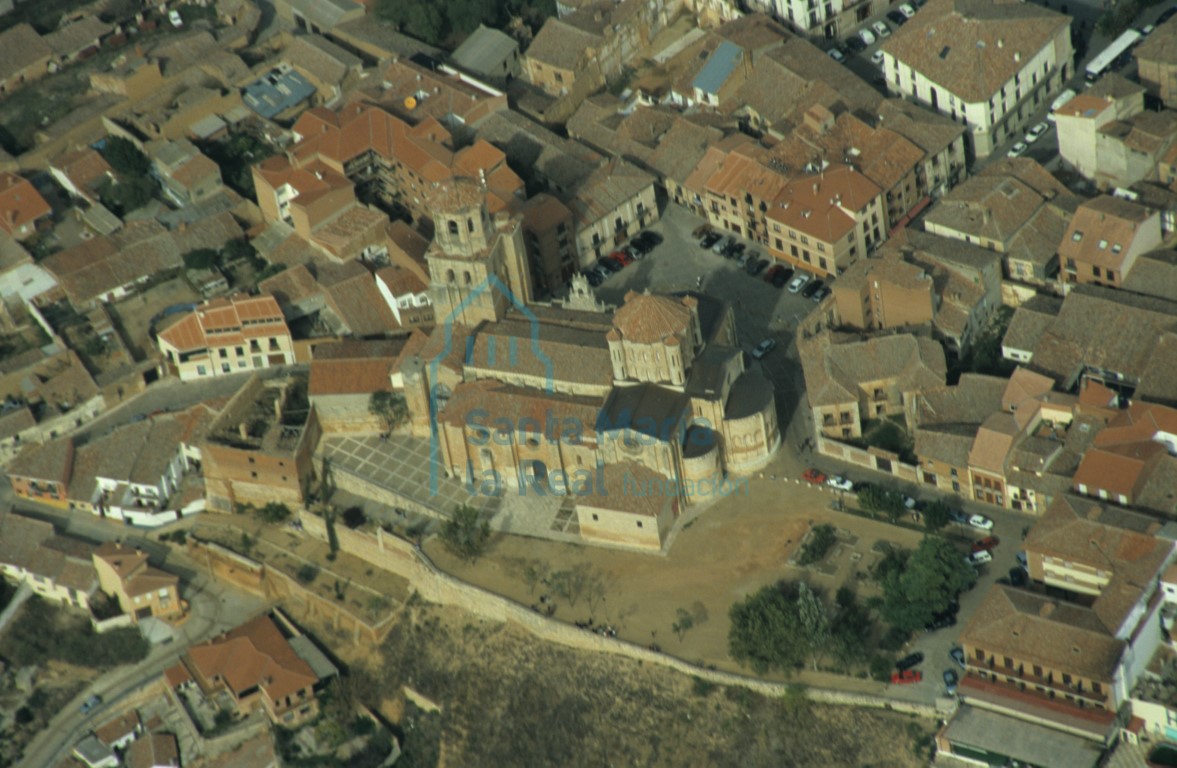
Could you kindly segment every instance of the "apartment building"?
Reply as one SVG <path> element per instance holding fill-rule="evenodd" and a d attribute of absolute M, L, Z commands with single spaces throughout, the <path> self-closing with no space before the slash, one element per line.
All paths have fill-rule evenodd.
<path fill-rule="evenodd" d="M 1060 156 L 1065 162 L 1102 189 L 1125 188 L 1142 181 L 1157 178 L 1158 167 L 1177 141 L 1177 113 L 1172 110 L 1144 110 L 1143 91 L 1138 85 L 1115 92 L 1100 91 L 1098 84 L 1089 91 L 1078 95 L 1055 112 Z"/>
<path fill-rule="evenodd" d="M 820 3 L 809 0 L 750 0 L 749 7 L 767 12 L 786 23 L 793 29 L 810 37 L 817 37 L 831 40 L 846 36 L 858 26 L 875 16 L 884 13 L 890 6 L 880 0 L 867 0 L 863 2 L 856 0 L 824 0 Z"/>
<path fill-rule="evenodd" d="M 995 585 L 960 637 L 968 668 L 960 690 L 964 701 L 1026 719 L 1085 734 L 1104 734 L 1162 641 L 1160 577 L 1174 557 L 1174 541 L 1161 534 L 1161 524 L 1154 519 L 1065 495 L 1055 498 L 1023 542 L 1031 580 L 1053 590 L 1053 594 Z"/>
<path fill-rule="evenodd" d="M 883 70 L 889 92 L 911 98 L 969 126 L 971 148 L 976 157 L 986 157 L 1000 145 L 1020 134 L 1044 103 L 1048 103 L 1073 73 L 1070 17 L 1040 5 L 1003 0 L 932 0 L 883 43 Z"/>
<path fill-rule="evenodd" d="M 1060 277 L 1065 284 L 1084 283 L 1121 287 L 1139 256 L 1160 247 L 1162 240 L 1159 212 L 1133 202 L 1109 195 L 1104 195 L 1085 202 L 1078 207 L 1058 248 L 1061 269 Z"/>
<path fill-rule="evenodd" d="M 595 259 L 606 255 L 625 243 L 642 229 L 658 220 L 659 212 L 655 192 L 655 180 L 653 175 L 624 160 L 612 159 L 590 172 L 566 199 L 575 224 L 575 240 L 581 266 L 588 267 Z"/>
<path fill-rule="evenodd" d="M 1148 90 L 1150 94 L 1159 98 L 1168 109 L 1177 108 L 1177 21 L 1171 20 L 1158 26 L 1149 37 L 1140 43 L 1133 52 L 1138 64 L 1138 72 L 1140 81 Z"/>
<path fill-rule="evenodd" d="M 235 296 L 206 302 L 159 332 L 157 340 L 160 352 L 172 373 L 184 381 L 266 368 L 272 365 L 289 365 L 294 362 L 294 344 L 278 303 L 270 296 Z"/>
<path fill-rule="evenodd" d="M 28 585 L 35 594 L 47 600 L 87 610 L 99 584 L 91 559 L 92 545 L 79 540 L 57 534 L 51 524 L 6 511 L 0 514 L 0 574 L 15 582 Z"/>
<path fill-rule="evenodd" d="M 1177 410 L 1156 404 L 1137 401 L 1118 411 L 1094 437 L 1075 474 L 1073 482 L 1075 492 L 1124 506 L 1132 506 L 1139 502 L 1146 487 L 1155 474 L 1162 474 L 1176 465 L 1171 458 L 1177 455 Z"/>
<path fill-rule="evenodd" d="M 840 274 L 857 259 L 864 258 L 886 238 L 887 223 L 882 190 L 865 176 L 847 165 L 832 165 L 791 179 L 766 213 L 770 251 L 775 257 L 795 266 L 820 275 Z"/>

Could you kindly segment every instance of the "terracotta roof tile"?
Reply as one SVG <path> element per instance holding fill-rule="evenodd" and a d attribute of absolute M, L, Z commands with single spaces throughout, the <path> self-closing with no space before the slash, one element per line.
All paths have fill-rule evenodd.
<path fill-rule="evenodd" d="M 14 234 L 22 227 L 52 213 L 52 209 L 29 181 L 13 173 L 5 171 L 0 173 L 0 229 L 9 234 Z"/>
<path fill-rule="evenodd" d="M 187 655 L 188 662 L 199 670 L 206 679 L 221 678 L 232 691 L 239 694 L 255 687 L 259 688 L 272 700 L 278 700 L 314 685 L 318 680 L 309 664 L 297 655 L 273 619 L 267 615 L 262 615 L 207 643 L 189 648 Z"/>
<path fill-rule="evenodd" d="M 625 340 L 638 344 L 653 344 L 672 338 L 687 337 L 690 327 L 695 305 L 686 299 L 677 300 L 672 297 L 632 291 L 626 294 L 623 305 L 613 315 L 613 328 Z"/>

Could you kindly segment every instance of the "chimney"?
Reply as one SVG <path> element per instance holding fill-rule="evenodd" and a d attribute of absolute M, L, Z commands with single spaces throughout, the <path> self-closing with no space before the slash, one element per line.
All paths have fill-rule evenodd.
<path fill-rule="evenodd" d="M 275 418 L 280 421 L 282 417 L 282 398 L 281 393 L 278 398 L 276 398 L 274 402 Z"/>

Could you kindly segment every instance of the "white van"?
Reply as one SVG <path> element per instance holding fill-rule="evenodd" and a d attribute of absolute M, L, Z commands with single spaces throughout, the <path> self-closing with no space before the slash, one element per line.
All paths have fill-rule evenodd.
<path fill-rule="evenodd" d="M 1066 104 L 1078 94 L 1073 89 L 1068 89 L 1064 91 L 1052 102 L 1050 114 L 1048 114 L 1047 119 L 1053 122 L 1056 119 L 1053 113 Z"/>

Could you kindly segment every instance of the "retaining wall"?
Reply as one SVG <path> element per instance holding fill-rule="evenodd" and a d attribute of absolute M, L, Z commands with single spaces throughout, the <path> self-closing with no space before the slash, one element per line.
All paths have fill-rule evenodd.
<path fill-rule="evenodd" d="M 427 601 L 459 608 L 491 621 L 515 623 L 541 639 L 581 650 L 608 653 L 657 664 L 722 685 L 740 686 L 768 696 L 784 696 L 790 684 L 756 679 L 733 673 L 702 668 L 668 655 L 615 638 L 607 638 L 543 616 L 518 603 L 445 574 L 433 566 L 426 555 L 409 542 L 379 530 L 372 534 L 336 526 L 336 534 L 340 550 L 406 578 L 414 590 Z M 892 699 L 882 696 L 808 687 L 808 695 L 813 700 L 828 703 L 891 709 L 931 717 L 938 716 L 935 706 Z M 302 517 L 303 530 L 308 534 L 327 541 L 326 526 L 321 518 L 306 513 Z"/>

